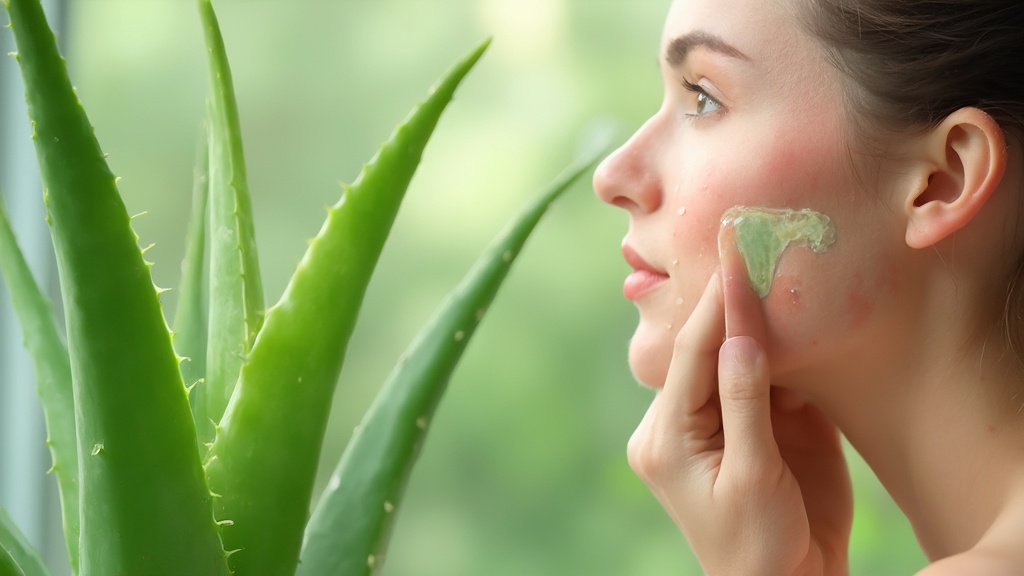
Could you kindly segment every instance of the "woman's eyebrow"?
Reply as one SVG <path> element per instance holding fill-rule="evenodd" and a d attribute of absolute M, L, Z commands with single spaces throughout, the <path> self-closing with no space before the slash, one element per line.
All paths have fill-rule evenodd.
<path fill-rule="evenodd" d="M 727 56 L 747 61 L 750 59 L 742 52 L 728 43 L 720 37 L 705 31 L 698 30 L 675 38 L 669 44 L 665 51 L 664 57 L 667 64 L 674 68 L 682 64 L 692 50 L 698 47 L 703 47 Z"/>

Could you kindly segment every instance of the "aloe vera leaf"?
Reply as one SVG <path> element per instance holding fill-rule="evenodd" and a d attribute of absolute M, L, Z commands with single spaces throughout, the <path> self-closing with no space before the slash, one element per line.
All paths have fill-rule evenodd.
<path fill-rule="evenodd" d="M 487 47 L 487 41 L 454 66 L 429 95 L 396 130 L 330 211 L 322 228 L 306 252 L 279 302 L 268 310 L 266 321 L 242 369 L 240 380 L 219 428 L 206 469 L 213 491 L 224 496 L 215 502 L 218 517 L 232 522 L 221 531 L 227 550 L 241 549 L 228 560 L 237 574 L 291 575 L 298 561 L 302 532 L 308 518 L 311 494 L 331 403 L 347 345 L 369 280 L 426 143 L 456 88 Z"/>
<path fill-rule="evenodd" d="M 38 0 L 5 0 L 15 37 L 46 199 L 63 295 L 75 402 L 80 477 L 80 575 L 85 576 L 120 574 L 229 574 L 213 513 L 212 500 L 201 465 L 190 408 L 156 290 L 126 210 L 87 117 L 75 93 Z"/>
<path fill-rule="evenodd" d="M 382 564 L 396 509 L 436 408 L 459 359 L 529 235 L 551 203 L 596 162 L 596 157 L 568 170 L 523 210 L 488 248 L 403 355 L 361 423 L 336 468 L 307 526 L 297 575 L 302 576 L 349 576 L 378 573 Z"/>
<path fill-rule="evenodd" d="M 2 206 L 0 204 L 0 272 L 6 281 L 14 308 L 19 318 L 26 347 L 30 354 L 45 418 L 52 465 L 51 469 L 56 475 L 60 497 L 64 532 L 72 570 L 77 571 L 79 526 L 78 459 L 75 426 L 75 411 L 69 355 L 58 332 L 50 304 L 36 283 L 22 253 L 18 247 L 13 232 Z"/>
<path fill-rule="evenodd" d="M 10 553 L 0 543 L 0 576 L 25 576 L 24 572 Z"/>
<path fill-rule="evenodd" d="M 204 281 L 205 269 L 206 213 L 208 193 L 208 162 L 207 141 L 205 134 L 198 149 L 194 177 L 191 212 L 185 258 L 182 263 L 182 271 L 178 294 L 178 301 L 173 322 L 173 342 L 177 354 L 183 358 L 180 368 L 184 383 L 189 387 L 194 419 L 199 437 L 213 439 L 213 427 L 206 415 L 203 397 L 204 387 L 198 385 L 205 374 L 206 356 L 207 320 L 205 306 Z"/>
<path fill-rule="evenodd" d="M 4 509 L 0 506 L 0 576 L 49 576 L 49 572 L 43 563 L 38 553 L 17 527 Z"/>
<path fill-rule="evenodd" d="M 209 163 L 210 268 L 209 333 L 206 376 L 203 394 L 206 418 L 220 421 L 238 377 L 240 369 L 262 324 L 265 305 L 258 262 L 252 211 L 246 175 L 239 118 L 227 56 L 217 20 L 210 0 L 197 0 L 204 28 L 208 57 L 210 82 Z M 211 435 L 203 441 L 213 441 Z"/>

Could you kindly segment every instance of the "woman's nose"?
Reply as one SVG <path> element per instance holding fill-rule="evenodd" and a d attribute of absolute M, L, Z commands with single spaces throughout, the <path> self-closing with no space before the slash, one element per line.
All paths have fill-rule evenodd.
<path fill-rule="evenodd" d="M 652 118 L 624 144 L 601 162 L 594 174 L 593 184 L 596 195 L 604 202 L 631 212 L 648 213 L 654 212 L 660 207 L 663 197 L 662 185 L 656 170 L 657 146 L 654 127 L 657 118 Z"/>

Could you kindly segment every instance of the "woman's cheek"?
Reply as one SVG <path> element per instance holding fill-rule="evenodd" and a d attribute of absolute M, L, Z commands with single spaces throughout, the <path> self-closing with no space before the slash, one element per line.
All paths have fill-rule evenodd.
<path fill-rule="evenodd" d="M 762 302 L 766 313 L 782 321 L 798 319 L 805 315 L 807 307 L 805 299 L 803 278 L 796 274 L 776 274 L 771 291 L 765 297 Z"/>
<path fill-rule="evenodd" d="M 839 352 L 835 347 L 847 342 L 876 338 L 884 334 L 887 311 L 900 299 L 899 292 L 903 284 L 901 270 L 895 258 L 883 253 L 856 253 L 847 246 L 839 246 L 840 238 L 835 249 L 821 254 L 814 253 L 804 248 L 790 248 L 783 254 L 770 291 L 762 300 L 773 366 L 785 371 L 820 359 L 821 354 Z"/>
<path fill-rule="evenodd" d="M 700 186 L 700 194 L 688 194 L 678 198 L 669 208 L 672 221 L 671 227 L 672 251 L 676 266 L 681 268 L 681 272 L 691 274 L 706 269 L 705 280 L 718 263 L 716 244 L 717 233 L 722 214 L 727 207 L 722 204 L 722 199 L 708 187 Z M 699 270 L 693 268 L 699 265 Z"/>
<path fill-rule="evenodd" d="M 762 307 L 765 317 L 765 322 L 774 358 L 791 349 L 805 349 L 816 346 L 820 341 L 815 324 L 816 311 L 820 311 L 825 298 L 819 285 L 805 275 L 797 272 L 776 273 L 770 292 L 762 299 Z"/>

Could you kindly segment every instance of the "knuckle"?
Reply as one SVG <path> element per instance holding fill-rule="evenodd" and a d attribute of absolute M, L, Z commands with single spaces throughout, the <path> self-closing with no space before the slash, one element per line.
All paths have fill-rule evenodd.
<path fill-rule="evenodd" d="M 693 329 L 689 324 L 685 324 L 677 333 L 674 340 L 674 352 L 678 354 L 693 350 L 698 340 Z"/>
<path fill-rule="evenodd" d="M 649 484 L 656 484 L 673 475 L 678 463 L 677 454 L 678 450 L 660 434 L 638 431 L 631 436 L 627 446 L 627 459 L 630 466 L 636 475 Z"/>
<path fill-rule="evenodd" d="M 766 394 L 766 389 L 755 375 L 747 373 L 738 373 L 719 374 L 719 393 L 723 400 L 731 401 L 737 403 L 760 401 Z"/>
<path fill-rule="evenodd" d="M 719 343 L 709 341 L 706 335 L 700 333 L 700 331 L 689 325 L 684 325 L 675 336 L 673 347 L 673 358 L 703 358 L 708 361 L 712 361 L 717 354 L 718 346 Z"/>

